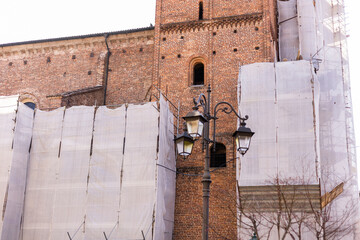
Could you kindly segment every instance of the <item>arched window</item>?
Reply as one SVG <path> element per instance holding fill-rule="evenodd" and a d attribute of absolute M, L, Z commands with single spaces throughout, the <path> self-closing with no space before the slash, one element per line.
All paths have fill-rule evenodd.
<path fill-rule="evenodd" d="M 204 85 L 204 64 L 202 62 L 198 62 L 194 64 L 193 69 L 193 85 Z"/>
<path fill-rule="evenodd" d="M 36 106 L 36 104 L 32 102 L 24 102 L 25 105 L 34 110 Z"/>
<path fill-rule="evenodd" d="M 201 0 L 199 3 L 199 20 L 203 20 L 203 3 Z"/>
<path fill-rule="evenodd" d="M 36 101 L 34 96 L 30 94 L 26 93 L 20 96 L 19 101 L 26 105 L 27 106 L 32 109 L 35 109 L 36 107 Z"/>
<path fill-rule="evenodd" d="M 215 153 L 213 150 L 213 146 L 211 146 L 210 151 L 211 149 L 210 163 L 210 167 L 226 167 L 226 148 L 224 144 L 220 143 L 216 143 Z"/>

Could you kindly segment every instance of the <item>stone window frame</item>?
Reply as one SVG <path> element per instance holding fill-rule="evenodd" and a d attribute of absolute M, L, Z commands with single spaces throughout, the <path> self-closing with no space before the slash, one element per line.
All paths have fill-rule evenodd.
<path fill-rule="evenodd" d="M 191 58 L 189 66 L 189 76 L 188 85 L 192 87 L 201 87 L 206 86 L 207 82 L 207 67 L 206 60 L 202 57 L 193 57 L 195 58 Z M 197 63 L 202 63 L 204 66 L 204 83 L 200 85 L 194 85 L 194 68 Z"/>
<path fill-rule="evenodd" d="M 38 102 L 37 100 L 33 95 L 29 94 L 21 94 L 19 98 L 19 102 L 23 103 L 24 104 L 29 103 L 33 103 L 35 106 L 36 109 L 38 106 Z"/>

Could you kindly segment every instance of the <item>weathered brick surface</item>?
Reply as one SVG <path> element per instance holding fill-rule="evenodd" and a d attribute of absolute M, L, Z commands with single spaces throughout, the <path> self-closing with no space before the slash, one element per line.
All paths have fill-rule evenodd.
<path fill-rule="evenodd" d="M 149 98 L 150 92 L 150 88 L 152 84 L 152 76 L 154 41 L 154 31 L 147 31 L 146 33 L 142 32 L 137 35 L 133 34 L 126 44 L 120 44 L 115 40 L 110 46 L 111 50 L 110 63 L 109 68 L 110 68 L 107 91 L 107 103 L 111 104 L 144 102 Z"/>
<path fill-rule="evenodd" d="M 153 92 L 152 84 L 160 88 L 174 104 L 181 103 L 180 116 L 184 116 L 192 107 L 192 98 L 206 92 L 208 83 L 212 88 L 212 97 L 210 101 L 212 109 L 219 101 L 229 101 L 237 110 L 237 82 L 239 66 L 256 62 L 273 61 L 276 53 L 276 39 L 277 33 L 275 0 L 204 0 L 204 20 L 198 21 L 198 0 L 159 0 L 156 4 L 156 23 L 154 29 L 128 33 L 110 34 L 107 40 L 110 51 L 108 79 L 106 95 L 108 104 L 137 103 L 147 101 Z M 0 47 L 0 95 L 20 94 L 21 99 L 31 99 L 41 108 L 56 107 L 62 105 L 70 106 L 78 104 L 90 105 L 96 102 L 98 106 L 103 102 L 107 49 L 104 36 L 91 37 Z M 227 167 L 218 169 L 212 169 L 212 179 L 210 203 L 210 239 L 236 239 L 235 195 L 236 191 L 236 157 L 232 135 L 236 128 L 237 123 L 235 115 L 220 113 L 217 123 L 217 140 L 226 146 Z M 201 176 L 204 163 L 204 156 L 198 140 L 192 156 L 185 160 L 177 159 L 177 170 L 185 174 L 177 174 L 174 240 L 201 239 L 202 209 L 202 191 Z M 205 86 L 192 86 L 191 71 L 191 62 L 197 58 L 201 58 L 205 65 Z M 93 88 L 97 86 L 104 86 L 94 91 L 78 94 L 77 90 Z"/>
<path fill-rule="evenodd" d="M 86 93 L 76 94 L 70 96 L 66 96 L 62 97 L 61 102 L 61 106 L 68 106 L 66 107 L 76 106 L 80 104 L 82 105 L 89 106 L 97 106 L 102 105 L 103 101 L 104 93 L 103 89 L 99 89 L 99 90 L 87 92 Z"/>
<path fill-rule="evenodd" d="M 262 12 L 263 6 L 263 0 L 203 0 L 203 7 L 204 10 L 203 15 L 203 19 L 208 19 L 235 16 L 243 14 L 258 12 Z M 193 21 L 198 20 L 199 16 L 199 0 L 166 0 L 157 2 L 161 5 L 162 12 L 161 19 L 161 24 L 176 23 L 180 22 Z"/>
<path fill-rule="evenodd" d="M 57 43 L 45 43 L 28 46 L 21 46 L 5 47 L 0 50 L 0 94 L 4 95 L 17 94 L 21 95 L 26 94 L 32 95 L 37 105 L 44 108 L 51 107 L 56 107 L 51 105 L 51 100 L 45 96 L 58 94 L 64 92 L 97 85 L 102 84 L 102 74 L 104 62 L 103 52 L 101 46 L 92 49 L 79 42 L 76 39 L 73 44 L 59 42 Z M 89 56 L 93 51 L 94 57 Z"/>
<path fill-rule="evenodd" d="M 59 96 L 64 93 L 104 85 L 104 81 L 107 50 L 104 37 L 92 37 L 94 38 L 75 39 L 9 46 L 0 48 L 0 95 L 6 95 L 17 94 L 26 95 L 31 99 L 41 108 L 51 108 L 60 106 L 61 101 L 64 105 L 66 101 L 56 100 L 55 96 Z M 154 34 L 152 30 L 126 34 L 110 35 L 107 39 L 111 54 L 109 61 L 107 103 L 114 104 L 144 101 L 145 95 L 151 84 L 152 72 L 153 44 Z M 102 94 L 87 94 L 82 97 L 75 97 L 80 101 L 76 103 L 85 105 L 91 103 L 103 104 Z"/>

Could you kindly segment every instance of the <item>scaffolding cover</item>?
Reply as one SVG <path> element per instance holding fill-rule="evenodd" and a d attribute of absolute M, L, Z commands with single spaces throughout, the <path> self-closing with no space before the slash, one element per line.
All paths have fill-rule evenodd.
<path fill-rule="evenodd" d="M 321 162 L 322 194 L 329 191 L 342 182 L 346 183 L 341 198 L 336 198 L 334 202 L 335 208 L 340 214 L 350 208 L 353 209 L 354 220 L 358 222 L 358 188 L 356 154 L 356 145 L 354 133 L 351 95 L 349 73 L 348 52 L 347 47 L 346 16 L 344 0 L 324 0 L 310 1 L 298 0 L 296 1 L 288 1 L 278 2 L 279 6 L 279 17 L 288 14 L 285 7 L 296 6 L 298 25 L 285 30 L 288 31 L 295 31 L 295 34 L 299 35 L 301 53 L 304 58 L 312 62 L 316 70 L 320 86 L 319 115 L 319 141 L 321 156 Z M 289 46 L 298 47 L 294 43 L 291 38 L 282 33 L 285 31 L 281 28 L 285 26 L 280 24 L 279 39 L 279 50 L 283 49 Z M 347 238 L 351 239 L 357 236 L 350 234 Z"/>
<path fill-rule="evenodd" d="M 317 80 L 310 62 L 306 61 L 298 61 L 296 62 L 268 63 L 257 63 L 241 67 L 239 77 L 239 96 L 241 100 L 239 106 L 243 114 L 249 115 L 248 125 L 255 132 L 250 149 L 245 156 L 241 158 L 241 165 L 238 174 L 239 186 L 255 186 L 268 185 L 277 177 L 284 179 L 296 177 L 300 177 L 309 184 L 318 184 L 319 170 L 319 157 L 318 120 L 319 90 Z"/>
<path fill-rule="evenodd" d="M 73 235 L 85 220 L 86 210 L 85 212 L 88 170 L 93 126 L 94 107 L 87 107 L 81 106 L 66 109 L 62 124 L 61 140 L 60 144 L 57 169 L 56 170 L 56 182 L 53 187 L 55 191 L 52 209 L 52 219 L 50 233 L 50 239 L 68 239 L 67 232 Z M 76 239 L 81 239 L 84 233 L 80 230 L 76 235 Z"/>
<path fill-rule="evenodd" d="M 129 105 L 126 117 L 126 132 L 123 164 L 122 169 L 121 190 L 121 194 L 119 214 L 119 222 L 118 235 L 114 238 L 133 239 L 153 239 L 153 215 L 155 210 L 156 192 L 156 164 L 157 152 L 158 122 L 159 114 L 154 103 L 149 103 L 144 105 Z"/>
<path fill-rule="evenodd" d="M 30 141 L 32 133 L 33 111 L 22 103 L 19 103 L 19 111 L 17 111 L 18 107 L 18 96 L 0 97 L 0 152 L 1 150 L 0 159 L 1 163 L 0 170 L 0 199 L 3 199 L 2 217 L 0 221 L 0 225 L 1 239 L 6 240 L 18 239 L 20 232 L 20 225 L 22 218 L 24 197 L 27 169 L 27 165 L 29 154 Z"/>
<path fill-rule="evenodd" d="M 0 152 L 1 150 L 0 159 L 1 164 L 0 167 L 0 199 L 3 200 L 3 204 L 6 204 L 6 199 L 9 177 L 10 170 L 11 166 L 12 152 L 12 146 L 14 135 L 13 130 L 15 126 L 15 122 L 14 122 L 16 115 L 18 96 L 11 96 L 7 97 L 0 97 Z M 0 230 L 2 229 L 3 223 L 3 217 L 0 220 Z"/>
<path fill-rule="evenodd" d="M 5 167 L 1 168 L 1 192 L 4 203 L 1 234 L 1 240 L 76 239 L 171 239 L 173 229 L 175 194 L 175 157 L 173 139 L 173 116 L 168 107 L 168 103 L 161 98 L 160 111 L 156 102 L 139 105 L 124 105 L 115 109 L 78 106 L 67 109 L 61 108 L 49 112 L 36 110 L 35 119 L 33 110 L 22 104 L 17 109 L 17 97 L 0 99 L 0 106 L 4 106 L 0 115 L 2 135 L 0 145 L 2 151 L 0 155 Z M 29 152 L 32 137 L 31 151 Z"/>
<path fill-rule="evenodd" d="M 279 45 L 279 51 L 280 59 L 282 60 L 286 59 L 290 61 L 296 60 L 299 49 L 300 51 L 299 36 L 298 21 L 297 4 L 297 0 L 281 1 L 277 0 L 278 12 L 279 42 L 282 42 Z"/>
<path fill-rule="evenodd" d="M 155 227 L 154 239 L 159 240 L 171 240 L 173 231 L 174 223 L 175 199 L 175 191 L 176 187 L 175 183 L 176 177 L 176 158 L 174 154 L 175 151 L 173 139 L 174 133 L 174 124 L 173 122 L 174 118 L 169 108 L 169 104 L 161 95 L 160 100 L 160 130 L 159 154 L 157 166 L 157 190 L 156 213 L 156 217 L 157 221 Z"/>
<path fill-rule="evenodd" d="M 29 151 L 32 133 L 34 110 L 19 102 L 19 107 L 16 115 L 12 153 L 10 173 L 8 181 L 8 189 L 6 202 L 4 202 L 3 225 L 3 230 L 1 233 L 1 240 L 15 240 L 19 239 L 20 233 L 20 225 L 23 217 L 24 197 L 26 185 L 27 169 L 29 157 Z"/>
<path fill-rule="evenodd" d="M 39 239 L 50 239 L 52 227 L 54 210 L 55 206 L 54 203 L 57 184 L 59 163 L 59 152 L 62 130 L 62 126 L 64 111 L 64 107 L 53 111 L 48 112 L 37 110 L 35 115 L 31 150 L 28 170 L 27 185 L 25 197 L 24 219 L 23 226 L 22 239 L 26 240 Z"/>
<path fill-rule="evenodd" d="M 118 227 L 118 222 L 121 187 L 121 173 L 123 158 L 123 153 L 125 133 L 125 117 L 126 109 L 124 105 L 115 109 L 110 109 L 106 107 L 100 107 L 97 109 L 94 126 L 93 146 L 90 164 L 88 192 L 88 196 L 86 206 L 86 239 L 100 239 L 104 238 L 103 233 L 104 231 L 110 238 L 112 230 Z"/>

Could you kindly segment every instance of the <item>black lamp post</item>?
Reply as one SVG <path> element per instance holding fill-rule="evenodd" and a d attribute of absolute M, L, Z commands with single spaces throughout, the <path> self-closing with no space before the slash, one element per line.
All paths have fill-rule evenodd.
<path fill-rule="evenodd" d="M 194 97 L 194 104 L 193 111 L 188 113 L 183 119 L 185 120 L 188 132 L 184 129 L 183 134 L 179 135 L 174 139 L 176 143 L 178 154 L 185 157 L 190 155 L 191 153 L 194 142 L 193 138 L 203 137 L 203 141 L 206 154 L 205 159 L 204 175 L 202 180 L 203 186 L 203 213 L 202 236 L 202 240 L 208 240 L 209 210 L 210 182 L 211 184 L 210 171 L 210 155 L 209 144 L 213 142 L 215 150 L 215 137 L 217 114 L 220 111 L 229 114 L 233 112 L 241 122 L 240 126 L 237 131 L 235 131 L 233 135 L 236 143 L 236 149 L 243 155 L 248 151 L 253 133 L 250 128 L 245 127 L 245 122 L 249 116 L 241 117 L 230 103 L 226 102 L 220 102 L 216 104 L 213 111 L 214 115 L 211 115 L 210 108 L 210 104 L 211 88 L 209 83 L 207 92 L 208 94 L 207 99 L 204 94 L 200 94 L 197 101 Z M 209 124 L 212 119 L 213 121 L 213 139 L 209 139 Z M 202 107 L 203 113 L 199 112 L 199 107 Z"/>

